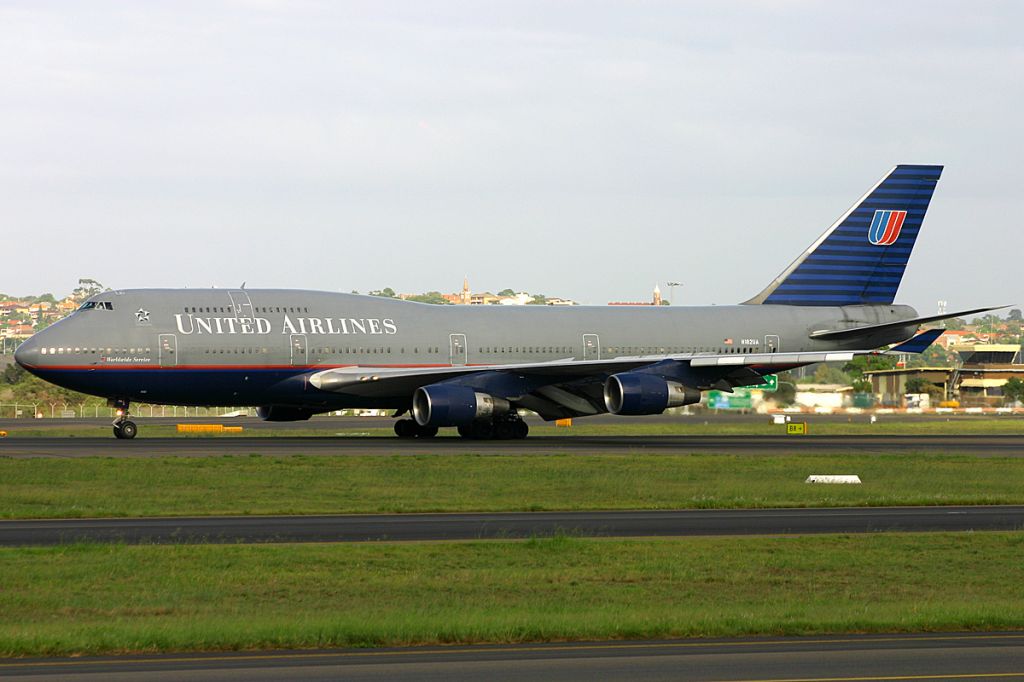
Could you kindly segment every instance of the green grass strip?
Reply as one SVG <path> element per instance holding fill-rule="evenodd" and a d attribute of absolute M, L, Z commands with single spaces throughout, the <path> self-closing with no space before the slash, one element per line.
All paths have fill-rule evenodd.
<path fill-rule="evenodd" d="M 1024 458 L 979 458 L 963 455 L 777 455 L 679 454 L 569 455 L 261 456 L 49 459 L 0 459 L 0 518 L 57 518 L 174 515 L 352 513 L 621 509 L 733 508 L 979 504 L 1024 503 Z M 803 483 L 809 474 L 858 474 L 863 485 L 817 485 Z"/>
<path fill-rule="evenodd" d="M 452 643 L 900 631 L 974 630 L 1024 628 L 1024 533 L 943 533 L 775 538 L 600 540 L 562 537 L 535 541 L 408 544 L 177 546 L 80 546 L 34 549 L 0 549 L 0 655 L 44 655 L 109 652 Z"/>

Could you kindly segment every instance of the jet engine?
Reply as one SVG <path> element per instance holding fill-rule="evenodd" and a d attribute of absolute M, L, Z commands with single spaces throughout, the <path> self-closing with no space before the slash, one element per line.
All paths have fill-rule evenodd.
<path fill-rule="evenodd" d="M 413 396 L 412 411 L 416 422 L 421 426 L 441 427 L 467 425 L 477 420 L 485 420 L 509 412 L 511 407 L 507 400 L 476 391 L 472 388 L 461 386 L 434 384 L 418 388 Z"/>
<path fill-rule="evenodd" d="M 296 407 L 272 405 L 270 406 L 261 406 L 257 408 L 257 414 L 262 420 L 274 422 L 299 421 L 309 420 L 313 414 L 310 410 Z"/>
<path fill-rule="evenodd" d="M 660 414 L 667 408 L 699 403 L 701 396 L 699 390 L 654 375 L 635 372 L 628 372 L 610 376 L 606 381 L 604 387 L 604 399 L 606 407 L 610 413 L 618 415 L 643 415 Z"/>

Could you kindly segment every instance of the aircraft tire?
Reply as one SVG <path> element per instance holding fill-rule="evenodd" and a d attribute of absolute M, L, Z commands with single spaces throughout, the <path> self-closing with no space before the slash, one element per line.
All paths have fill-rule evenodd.
<path fill-rule="evenodd" d="M 520 420 L 515 422 L 514 423 L 513 434 L 513 438 L 518 439 L 524 439 L 528 436 L 529 428 L 525 421 Z"/>
<path fill-rule="evenodd" d="M 438 432 L 438 427 L 434 426 L 421 426 L 417 425 L 415 435 L 418 438 L 432 438 L 436 436 Z"/>
<path fill-rule="evenodd" d="M 120 423 L 115 429 L 115 436 L 124 439 L 133 439 L 137 434 L 137 427 L 134 422 L 126 420 L 126 421 Z"/>
<path fill-rule="evenodd" d="M 494 437 L 494 426 L 493 422 L 487 421 L 476 421 L 469 427 L 473 439 L 485 440 L 490 439 Z"/>
<path fill-rule="evenodd" d="M 493 433 L 494 431 L 494 438 L 498 440 L 508 440 L 515 437 L 515 427 L 514 423 L 507 421 L 501 421 L 494 424 Z"/>
<path fill-rule="evenodd" d="M 400 438 L 406 439 L 417 437 L 418 426 L 412 419 L 404 419 L 395 422 L 394 427 L 395 434 Z"/>
<path fill-rule="evenodd" d="M 113 425 L 113 433 L 116 439 L 123 439 L 124 436 L 121 430 L 120 425 Z"/>

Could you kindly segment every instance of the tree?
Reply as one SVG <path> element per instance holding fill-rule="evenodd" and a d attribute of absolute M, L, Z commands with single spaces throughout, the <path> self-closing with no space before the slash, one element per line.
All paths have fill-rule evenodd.
<path fill-rule="evenodd" d="M 1012 377 L 1002 386 L 1002 391 L 1004 396 L 1008 402 L 1020 402 L 1024 403 L 1024 381 L 1016 377 Z"/>
<path fill-rule="evenodd" d="M 966 326 L 966 321 L 961 318 L 952 318 L 944 321 L 944 325 L 947 330 L 964 330 Z"/>
<path fill-rule="evenodd" d="M 850 377 L 838 368 L 822 362 L 816 369 L 814 376 L 814 383 L 848 385 L 850 382 Z"/>
<path fill-rule="evenodd" d="M 390 287 L 386 287 L 381 290 L 373 291 L 368 292 L 371 296 L 375 296 L 389 298 L 395 298 L 396 294 L 394 290 Z"/>
<path fill-rule="evenodd" d="M 407 300 L 416 302 L 441 305 L 446 305 L 451 303 L 439 292 L 435 291 L 431 291 L 424 294 L 420 294 L 415 296 L 410 296 Z"/>
<path fill-rule="evenodd" d="M 87 278 L 81 278 L 78 280 L 79 286 L 73 290 L 71 297 L 73 300 L 82 301 L 92 296 L 110 289 L 105 289 L 101 283 L 95 280 Z"/>
<path fill-rule="evenodd" d="M 844 365 L 842 370 L 855 379 L 862 377 L 865 371 L 891 369 L 895 368 L 897 361 L 895 356 L 861 355 L 855 357 Z"/>
<path fill-rule="evenodd" d="M 906 392 L 913 394 L 927 393 L 930 383 L 921 377 L 911 377 L 907 379 L 905 386 Z"/>
<path fill-rule="evenodd" d="M 12 385 L 16 384 L 28 373 L 20 365 L 14 364 L 10 364 L 4 368 L 2 375 L 2 379 L 4 383 Z"/>
<path fill-rule="evenodd" d="M 871 381 L 865 377 L 860 379 L 857 379 L 852 382 L 852 387 L 856 393 L 869 393 L 873 392 L 873 387 Z"/>
<path fill-rule="evenodd" d="M 526 305 L 545 305 L 547 302 L 547 297 L 542 294 L 533 294 L 533 300 L 529 301 Z"/>
<path fill-rule="evenodd" d="M 497 296 L 515 296 L 516 292 L 511 288 L 507 288 L 498 292 Z"/>

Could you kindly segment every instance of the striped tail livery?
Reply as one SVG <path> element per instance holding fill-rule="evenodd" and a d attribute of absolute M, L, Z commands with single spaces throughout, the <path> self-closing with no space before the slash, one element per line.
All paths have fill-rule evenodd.
<path fill-rule="evenodd" d="M 746 303 L 809 306 L 838 306 L 868 304 L 889 304 L 893 302 L 942 169 L 939 165 L 897 165 L 877 183 L 765 289 Z"/>

